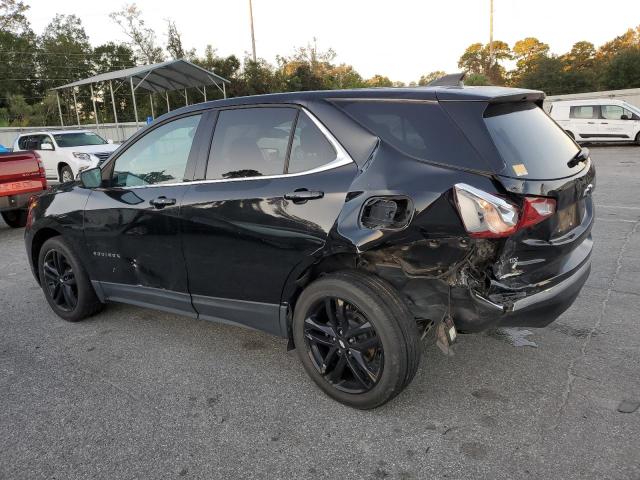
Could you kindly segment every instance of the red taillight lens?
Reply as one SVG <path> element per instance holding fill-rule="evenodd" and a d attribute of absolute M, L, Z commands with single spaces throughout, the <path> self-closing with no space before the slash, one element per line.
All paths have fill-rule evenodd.
<path fill-rule="evenodd" d="M 556 203 L 554 199 L 538 197 L 525 197 L 522 212 L 514 205 L 501 198 L 465 184 L 455 184 L 454 189 L 455 198 L 459 213 L 465 227 L 470 236 L 478 238 L 500 238 L 508 236 L 522 229 L 530 227 L 546 219 L 555 213 Z"/>
<path fill-rule="evenodd" d="M 556 210 L 556 202 L 554 199 L 538 197 L 527 197 L 524 202 L 523 211 L 520 221 L 518 225 L 518 229 L 530 227 L 540 222 L 553 215 Z"/>

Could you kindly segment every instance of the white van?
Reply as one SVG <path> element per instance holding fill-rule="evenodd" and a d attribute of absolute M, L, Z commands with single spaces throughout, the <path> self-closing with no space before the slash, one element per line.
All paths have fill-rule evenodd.
<path fill-rule="evenodd" d="M 594 99 L 590 100 L 566 100 L 553 102 L 549 114 L 572 138 L 579 142 L 605 142 L 609 141 L 618 142 L 630 141 L 640 145 L 640 109 L 621 100 L 605 99 Z"/>

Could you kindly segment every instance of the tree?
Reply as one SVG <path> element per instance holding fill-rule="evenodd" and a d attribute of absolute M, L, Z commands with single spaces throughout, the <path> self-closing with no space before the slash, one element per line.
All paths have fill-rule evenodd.
<path fill-rule="evenodd" d="M 549 45 L 541 42 L 536 37 L 529 37 L 518 41 L 514 45 L 513 50 L 513 57 L 516 61 L 516 69 L 511 74 L 511 79 L 512 83 L 516 83 L 522 79 L 533 67 L 540 58 L 547 55 L 549 51 Z"/>
<path fill-rule="evenodd" d="M 501 85 L 505 83 L 506 70 L 499 62 L 511 59 L 511 52 L 507 43 L 497 40 L 493 42 L 493 57 L 491 57 L 489 44 L 475 43 L 468 47 L 458 61 L 458 66 L 464 70 L 467 74 L 474 75 L 480 75 L 486 78 L 492 84 Z"/>
<path fill-rule="evenodd" d="M 25 14 L 30 7 L 21 1 L 11 0 L 0 0 L 0 32 L 7 33 L 19 34 L 29 30 L 28 21 Z"/>
<path fill-rule="evenodd" d="M 553 95 L 567 93 L 566 79 L 563 62 L 559 57 L 545 55 L 541 55 L 531 59 L 527 64 L 527 68 L 522 74 L 519 81 L 519 86 L 523 88 L 541 90 L 549 95 Z"/>
<path fill-rule="evenodd" d="M 491 85 L 491 83 L 487 77 L 482 74 L 473 73 L 464 78 L 464 84 L 470 86 L 478 86 Z"/>
<path fill-rule="evenodd" d="M 366 80 L 366 85 L 370 87 L 392 87 L 393 83 L 388 77 L 377 74 L 370 78 Z"/>
<path fill-rule="evenodd" d="M 640 88 L 640 47 L 630 47 L 618 52 L 607 65 L 604 75 L 604 84 L 605 88 L 610 89 Z"/>
<path fill-rule="evenodd" d="M 187 50 L 183 49 L 182 37 L 174 21 L 167 19 L 167 25 L 168 29 L 167 34 L 167 43 L 166 48 L 172 58 L 177 59 L 184 58 L 190 60 L 194 60 L 196 57 L 195 49 Z"/>
<path fill-rule="evenodd" d="M 160 62 L 164 60 L 163 52 L 161 47 L 157 46 L 156 36 L 154 30 L 147 27 L 140 11 L 135 3 L 124 6 L 122 10 L 110 13 L 109 16 L 114 22 L 118 24 L 130 40 L 130 44 L 136 54 L 138 61 L 151 64 Z"/>
<path fill-rule="evenodd" d="M 442 71 L 433 71 L 425 75 L 422 75 L 419 80 L 418 83 L 419 86 L 425 86 L 431 82 L 440 78 L 446 75 L 446 72 Z"/>

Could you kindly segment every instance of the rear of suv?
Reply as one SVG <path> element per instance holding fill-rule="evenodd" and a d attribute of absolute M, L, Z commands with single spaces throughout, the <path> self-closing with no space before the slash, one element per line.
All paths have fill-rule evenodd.
<path fill-rule="evenodd" d="M 542 111 L 542 92 L 490 87 L 432 87 L 428 88 L 306 92 L 238 98 L 195 105 L 167 114 L 129 140 L 102 167 L 83 171 L 80 182 L 68 184 L 42 197 L 31 213 L 25 240 L 34 273 L 55 313 L 74 322 L 97 312 L 105 302 L 116 301 L 141 305 L 210 320 L 246 326 L 288 338 L 309 375 L 326 394 L 355 408 L 374 408 L 393 398 L 410 383 L 420 363 L 420 340 L 432 331 L 439 346 L 448 351 L 458 331 L 477 332 L 498 325 L 545 327 L 571 305 L 589 275 L 595 170 L 586 149 L 582 149 Z"/>

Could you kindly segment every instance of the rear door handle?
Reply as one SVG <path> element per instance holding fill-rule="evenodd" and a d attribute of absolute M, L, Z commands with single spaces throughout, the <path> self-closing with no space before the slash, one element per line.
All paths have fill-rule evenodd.
<path fill-rule="evenodd" d="M 295 203 L 304 203 L 309 200 L 320 199 L 324 197 L 324 192 L 320 191 L 310 191 L 306 189 L 298 189 L 294 191 L 286 194 L 284 196 L 285 199 L 293 201 Z"/>
<path fill-rule="evenodd" d="M 150 200 L 150 204 L 154 206 L 155 208 L 159 209 L 176 204 L 176 199 L 172 198 L 168 198 L 164 196 L 161 196 L 154 199 Z"/>
<path fill-rule="evenodd" d="M 601 124 L 605 124 L 605 125 L 609 123 L 607 122 L 601 122 Z"/>
<path fill-rule="evenodd" d="M 586 122 L 589 124 L 595 124 L 595 122 Z"/>

